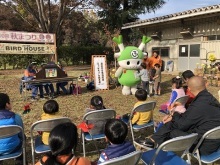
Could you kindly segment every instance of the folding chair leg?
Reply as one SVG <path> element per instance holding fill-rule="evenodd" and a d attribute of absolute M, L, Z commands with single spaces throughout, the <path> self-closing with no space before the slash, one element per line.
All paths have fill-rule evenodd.
<path fill-rule="evenodd" d="M 135 140 L 133 130 L 131 121 L 129 121 L 130 125 L 131 132 L 132 138 L 133 143 Z"/>
<path fill-rule="evenodd" d="M 187 161 L 190 165 L 191 163 L 191 157 L 188 153 L 187 155 Z"/>
<path fill-rule="evenodd" d="M 26 148 L 24 146 L 23 151 L 23 165 L 26 165 Z"/>
<path fill-rule="evenodd" d="M 191 157 L 188 150 L 186 153 L 186 151 L 182 154 L 181 158 L 183 159 L 186 155 L 187 156 L 187 160 L 186 160 L 188 164 L 191 164 Z"/>
<path fill-rule="evenodd" d="M 33 138 L 31 141 L 31 145 L 32 159 L 32 164 L 34 165 L 35 163 L 35 156 L 34 145 Z"/>
<path fill-rule="evenodd" d="M 197 157 L 197 159 L 199 163 L 199 165 L 202 165 L 200 155 L 198 150 L 196 151 Z"/>
<path fill-rule="evenodd" d="M 85 137 L 83 132 L 82 134 L 82 139 L 83 151 L 83 155 L 85 158 L 86 154 L 85 151 L 86 153 L 85 148 Z"/>

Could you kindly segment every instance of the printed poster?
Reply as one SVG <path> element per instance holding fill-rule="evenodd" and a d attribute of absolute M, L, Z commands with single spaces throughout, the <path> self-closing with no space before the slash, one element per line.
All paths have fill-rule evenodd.
<path fill-rule="evenodd" d="M 95 89 L 97 90 L 108 89 L 107 71 L 106 56 L 93 56 L 93 65 L 94 77 Z"/>

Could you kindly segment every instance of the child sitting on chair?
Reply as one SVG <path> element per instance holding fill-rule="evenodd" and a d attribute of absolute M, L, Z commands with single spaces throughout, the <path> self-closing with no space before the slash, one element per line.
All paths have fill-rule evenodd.
<path fill-rule="evenodd" d="M 53 128 L 49 137 L 49 145 L 51 149 L 49 153 L 48 153 L 39 160 L 35 165 L 91 165 L 90 161 L 87 158 L 83 157 L 78 157 L 76 152 L 75 151 L 78 143 L 78 138 L 77 127 L 72 123 L 62 123 Z"/>
<path fill-rule="evenodd" d="M 104 132 L 106 137 L 106 141 L 109 142 L 109 146 L 102 152 L 98 161 L 98 164 L 102 163 L 107 160 L 122 156 L 126 155 L 136 150 L 133 144 L 127 141 L 125 141 L 126 137 L 127 137 L 128 129 L 127 125 L 122 121 L 119 119 L 111 119 L 107 121 L 105 125 L 105 130 Z"/>
<path fill-rule="evenodd" d="M 88 109 L 86 109 L 86 113 L 97 110 L 101 110 L 106 109 L 103 103 L 103 100 L 101 96 L 93 96 L 91 99 L 90 104 L 90 108 Z M 91 120 L 93 121 L 88 120 L 87 123 L 88 124 L 94 125 L 93 126 L 93 128 L 88 132 L 92 135 L 105 133 L 104 132 L 104 126 L 106 122 L 106 120 L 97 120 L 99 121 Z"/>
<path fill-rule="evenodd" d="M 58 115 L 59 107 L 58 103 L 54 100 L 49 100 L 43 105 L 43 109 L 44 113 L 41 116 L 41 120 L 45 120 L 58 118 L 62 117 Z M 50 132 L 43 132 L 42 135 L 42 142 L 46 145 L 48 145 L 48 140 Z"/>
<path fill-rule="evenodd" d="M 176 99 L 182 97 L 186 95 L 184 90 L 182 86 L 182 80 L 179 76 L 175 76 L 177 77 L 172 78 L 172 90 L 169 102 L 166 103 L 161 105 L 161 109 L 160 112 L 168 114 L 170 109 L 172 109 L 174 105 L 173 104 Z M 179 113 L 184 113 L 186 110 L 185 105 L 179 105 L 175 107 L 175 111 Z"/>
<path fill-rule="evenodd" d="M 147 123 L 152 119 L 153 111 L 151 110 L 152 111 L 144 112 L 136 112 L 131 116 L 133 116 L 131 120 L 132 124 L 142 125 Z M 142 89 L 138 89 L 135 93 L 135 97 L 136 97 L 138 101 L 139 102 L 135 103 L 134 108 L 142 104 L 147 102 L 147 95 L 148 95 L 146 90 Z M 126 114 L 122 116 L 122 120 L 127 123 L 129 119 L 130 115 L 129 117 L 128 114 Z"/>
<path fill-rule="evenodd" d="M 164 124 L 172 120 L 172 115 L 174 112 L 174 111 L 179 113 L 180 114 L 185 112 L 186 110 L 185 105 L 183 105 L 180 103 L 174 103 L 174 101 L 178 98 L 182 97 L 186 95 L 184 90 L 182 86 L 182 80 L 179 76 L 172 78 L 172 90 L 169 102 L 161 105 L 161 110 L 158 110 L 161 112 L 167 114 L 167 115 L 163 117 L 162 122 L 156 123 L 155 124 L 155 132 Z"/>

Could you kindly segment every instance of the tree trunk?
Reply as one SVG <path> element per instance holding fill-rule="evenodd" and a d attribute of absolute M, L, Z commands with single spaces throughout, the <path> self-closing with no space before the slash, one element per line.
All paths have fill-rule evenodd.
<path fill-rule="evenodd" d="M 5 71 L 7 69 L 6 65 L 7 67 L 7 63 L 4 62 L 3 67 Z"/>

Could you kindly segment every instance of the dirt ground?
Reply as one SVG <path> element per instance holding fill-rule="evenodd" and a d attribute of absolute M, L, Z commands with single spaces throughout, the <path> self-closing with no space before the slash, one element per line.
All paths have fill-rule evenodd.
<path fill-rule="evenodd" d="M 125 96 L 121 94 L 121 88 L 120 86 L 116 88 L 114 85 L 110 85 L 110 90 L 94 91 L 87 91 L 85 82 L 78 82 L 82 88 L 82 94 L 77 96 L 73 95 L 61 96 L 56 97 L 55 100 L 59 103 L 60 107 L 60 113 L 62 116 L 69 117 L 76 125 L 80 123 L 84 114 L 85 108 L 89 107 L 90 100 L 92 96 L 99 95 L 103 98 L 105 107 L 115 109 L 118 115 L 122 115 L 130 112 L 132 108 L 136 101 L 135 97 L 133 95 Z M 24 101 L 22 97 L 19 93 L 19 86 L 20 80 L 23 74 L 23 70 L 0 70 L 0 92 L 6 93 L 10 96 L 13 107 L 13 111 L 21 115 L 23 120 L 24 124 L 25 133 L 27 137 L 27 154 L 28 162 L 31 163 L 30 133 L 30 128 L 33 123 L 39 120 L 42 113 L 42 108 L 46 100 L 33 102 L 31 104 L 31 112 L 27 114 L 22 114 L 24 105 L 25 105 L 31 102 L 30 99 Z M 157 97 L 152 97 L 148 99 L 149 101 L 154 100 L 158 103 L 154 112 L 154 120 L 160 122 L 162 115 L 158 113 L 159 106 L 163 103 L 169 100 L 171 90 L 171 86 L 170 79 L 175 75 L 167 74 L 162 74 L 162 89 L 161 96 Z M 74 76 L 78 77 L 80 75 L 90 71 L 88 66 L 85 70 L 83 68 L 75 67 L 68 67 L 66 69 L 69 76 Z M 220 87 L 208 86 L 208 90 L 217 98 L 218 98 L 217 92 Z M 93 152 L 88 154 L 88 158 L 92 161 L 96 160 L 98 157 L 97 153 Z M 85 149 L 89 150 L 93 150 L 95 147 L 91 144 Z M 81 144 L 79 144 L 77 150 L 79 155 L 83 153 L 80 148 Z M 4 164 L 13 164 L 12 161 L 5 161 Z M 147 135 L 145 136 L 152 134 L 152 130 L 148 130 Z M 36 162 L 38 158 L 42 155 L 37 155 Z M 196 160 L 193 164 L 197 164 Z"/>

